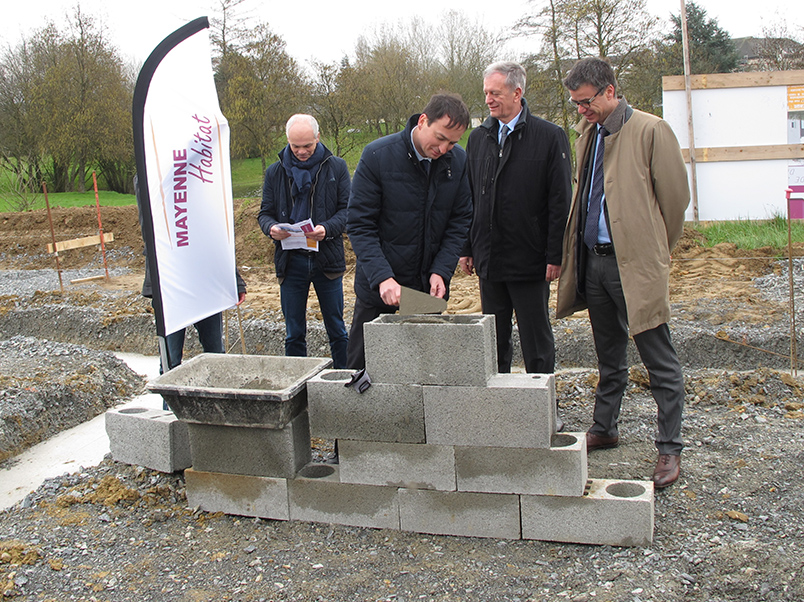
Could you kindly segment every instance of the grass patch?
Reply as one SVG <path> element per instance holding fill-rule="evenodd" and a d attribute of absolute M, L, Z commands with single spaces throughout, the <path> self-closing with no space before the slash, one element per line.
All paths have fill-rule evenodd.
<path fill-rule="evenodd" d="M 689 224 L 704 235 L 705 246 L 710 247 L 726 242 L 732 243 L 742 249 L 753 249 L 767 247 L 780 250 L 786 248 L 788 243 L 788 231 L 786 218 L 780 214 L 768 220 L 748 220 L 703 222 L 696 225 Z M 791 220 L 791 235 L 793 243 L 804 243 L 804 220 Z"/>
<path fill-rule="evenodd" d="M 48 200 L 51 207 L 81 207 L 91 205 L 95 205 L 95 195 L 94 191 L 89 191 L 84 193 L 71 192 L 65 193 L 48 193 Z M 136 198 L 133 194 L 129 195 L 108 191 L 98 191 L 99 202 L 101 206 L 123 206 L 136 204 Z M 17 210 L 0 192 L 0 212 L 13 212 Z M 31 209 L 44 209 L 46 205 L 44 195 L 39 194 Z"/>
<path fill-rule="evenodd" d="M 234 198 L 238 198 L 261 197 L 264 174 L 262 168 L 262 163 L 260 158 L 253 158 L 249 159 L 237 159 L 231 160 L 232 182 L 233 194 Z M 273 162 L 271 160 L 268 165 Z"/>

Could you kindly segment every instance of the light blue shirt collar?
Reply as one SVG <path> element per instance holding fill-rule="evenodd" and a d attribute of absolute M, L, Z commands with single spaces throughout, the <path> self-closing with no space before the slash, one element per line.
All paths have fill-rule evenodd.
<path fill-rule="evenodd" d="M 415 131 L 418 127 L 418 125 L 411 129 L 411 144 L 414 150 L 414 152 L 419 162 L 423 160 L 432 161 L 432 159 L 426 157 L 420 154 L 417 149 L 413 139 L 413 131 Z"/>
<path fill-rule="evenodd" d="M 515 116 L 507 123 L 503 123 L 502 121 L 498 119 L 499 124 L 498 133 L 498 143 L 499 141 L 503 130 L 503 126 L 507 126 L 510 130 L 509 134 L 513 131 L 522 113 L 521 109 L 520 112 Z"/>

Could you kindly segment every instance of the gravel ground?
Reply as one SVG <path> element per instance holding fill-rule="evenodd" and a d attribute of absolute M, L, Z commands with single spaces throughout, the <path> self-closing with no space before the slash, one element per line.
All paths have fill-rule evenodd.
<path fill-rule="evenodd" d="M 59 280 L 58 271 L 51 269 L 35 269 L 33 270 L 3 270 L 3 276 L 0 280 L 0 295 L 16 295 L 22 297 L 26 297 L 34 294 L 38 291 L 52 291 L 59 290 Z M 65 286 L 72 280 L 105 276 L 105 270 L 101 268 L 76 269 L 62 270 L 62 281 Z M 132 272 L 127 268 L 113 268 L 108 270 L 110 277 L 118 277 Z"/>
<path fill-rule="evenodd" d="M 323 524 L 271 521 L 205 513 L 187 507 L 182 473 L 167 475 L 106 460 L 100 465 L 48 481 L 14 508 L 0 512 L 0 599 L 50 601 L 248 601 L 313 600 L 322 602 L 363 600 L 502 601 L 550 600 L 639 602 L 804 601 L 804 497 L 801 486 L 804 457 L 804 380 L 758 362 L 732 343 L 713 346 L 707 367 L 685 368 L 688 399 L 683 433 L 687 442 L 679 482 L 656 495 L 654 543 L 645 549 L 435 536 Z M 643 369 L 634 367 L 623 404 L 620 447 L 589 454 L 590 478 L 648 479 L 653 469 L 655 408 Z M 568 430 L 584 431 L 589 425 L 596 372 L 583 368 L 563 371 L 557 375 L 557 393 Z M 43 347 L 34 364 L 51 355 L 53 365 L 75 357 L 79 365 L 98 365 L 81 355 L 97 353 L 70 345 L 54 356 L 55 344 L 13 339 L 11 349 Z M 786 303 L 788 295 L 785 261 L 771 275 L 756 282 L 763 296 Z M 716 326 L 684 323 L 686 318 L 672 324 L 680 346 L 688 328 L 715 330 Z M 790 327 L 782 320 L 759 327 L 783 337 Z M 754 333 L 752 325 L 730 324 L 729 336 L 736 340 L 740 331 Z M 804 289 L 802 265 L 798 260 L 794 272 L 797 290 Z M 578 320 L 569 325 L 587 338 Z M 730 367 L 754 361 L 748 371 Z"/>
<path fill-rule="evenodd" d="M 688 376 L 689 403 L 684 430 L 687 442 L 680 482 L 656 495 L 654 543 L 646 548 L 626 548 L 436 536 L 333 525 L 262 520 L 206 513 L 187 508 L 182 474 L 168 475 L 105 460 L 100 466 L 48 481 L 16 507 L 0 514 L 0 590 L 9 600 L 156 601 L 358 600 L 507 601 L 545 600 L 656 602 L 705 601 L 799 601 L 804 599 L 804 503 L 800 484 L 804 442 L 800 401 L 803 383 L 777 371 L 750 372 L 698 371 Z M 589 475 L 598 478 L 648 478 L 655 458 L 650 440 L 655 407 L 636 370 L 624 401 L 621 447 L 589 455 Z M 559 393 L 564 417 L 572 429 L 583 429 L 588 421 L 594 374 L 586 370 L 561 375 Z"/>

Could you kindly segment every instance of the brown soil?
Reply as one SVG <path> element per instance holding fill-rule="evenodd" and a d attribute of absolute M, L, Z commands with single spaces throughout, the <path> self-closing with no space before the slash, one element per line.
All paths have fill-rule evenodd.
<path fill-rule="evenodd" d="M 700 233 L 688 228 L 674 251 L 671 278 L 671 302 L 699 319 L 704 311 L 707 319 L 726 323 L 738 317 L 743 322 L 761 323 L 778 318 L 781 307 L 758 299 L 751 279 L 769 272 L 777 252 L 770 248 L 745 251 L 728 242 L 708 249 L 703 247 Z M 279 289 L 275 279 L 272 259 L 273 246 L 261 232 L 256 220 L 260 202 L 255 199 L 237 199 L 234 208 L 237 264 L 248 285 L 247 307 L 258 312 L 279 312 Z M 52 240 L 47 211 L 0 214 L 0 269 L 39 269 L 56 267 L 55 257 L 47 253 L 46 246 Z M 136 206 L 102 208 L 101 215 L 104 232 L 114 234 L 114 241 L 106 245 L 108 267 L 129 267 L 131 274 L 113 278 L 106 286 L 116 289 L 139 291 L 144 268 L 143 247 Z M 93 207 L 52 209 L 53 230 L 58 241 L 98 234 L 98 217 Z M 480 311 L 477 278 L 466 276 L 457 270 L 451 286 L 449 313 L 474 313 Z M 102 265 L 97 246 L 60 252 L 60 264 L 63 269 L 85 267 L 89 264 Z M 354 257 L 347 239 L 347 272 L 344 285 L 347 308 L 352 308 Z M 796 244 L 795 255 L 804 254 L 804 245 Z M 318 310 L 315 295 L 310 296 L 312 311 Z M 707 309 L 706 300 L 713 301 Z"/>

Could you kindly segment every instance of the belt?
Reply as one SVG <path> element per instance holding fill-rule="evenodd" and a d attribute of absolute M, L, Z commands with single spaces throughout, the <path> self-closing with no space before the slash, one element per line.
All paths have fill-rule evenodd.
<path fill-rule="evenodd" d="M 612 243 L 606 243 L 604 244 L 596 244 L 592 250 L 595 255 L 600 256 L 607 256 L 614 255 L 614 247 Z"/>

